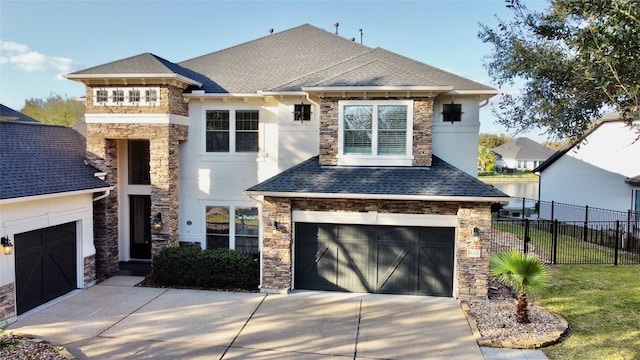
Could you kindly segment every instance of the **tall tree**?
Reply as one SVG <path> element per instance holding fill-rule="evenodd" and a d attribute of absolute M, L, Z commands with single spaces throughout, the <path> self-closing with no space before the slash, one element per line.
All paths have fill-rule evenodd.
<path fill-rule="evenodd" d="M 480 170 L 487 171 L 495 171 L 495 165 L 497 158 L 495 154 L 491 151 L 489 147 L 480 145 L 478 153 L 478 166 Z"/>
<path fill-rule="evenodd" d="M 482 41 L 493 45 L 492 53 L 485 58 L 485 65 L 492 79 L 500 86 L 524 83 L 519 94 L 502 94 L 494 112 L 501 124 L 519 131 L 542 129 L 555 138 L 575 138 L 580 136 L 589 128 L 592 120 L 611 110 L 621 111 L 621 116 L 631 125 L 631 119 L 640 119 L 640 0 L 552 0 L 549 8 L 540 12 L 527 9 L 522 0 L 505 0 L 507 7 L 512 10 L 513 19 L 509 21 L 500 20 L 496 29 L 481 24 L 478 36 Z"/>
<path fill-rule="evenodd" d="M 57 94 L 50 94 L 46 99 L 36 98 L 32 98 L 25 100 L 25 104 L 23 108 L 20 112 L 41 122 L 47 124 L 53 124 L 67 126 L 75 125 L 84 121 L 85 106 L 83 102 L 68 97 Z"/>
<path fill-rule="evenodd" d="M 496 135 L 498 134 L 480 133 L 478 142 L 480 146 L 488 147 L 489 149 L 494 148 L 507 143 L 513 140 L 513 138 L 504 134 Z"/>

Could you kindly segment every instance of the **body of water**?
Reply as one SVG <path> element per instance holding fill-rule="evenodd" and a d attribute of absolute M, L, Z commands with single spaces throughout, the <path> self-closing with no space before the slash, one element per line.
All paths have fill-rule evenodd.
<path fill-rule="evenodd" d="M 487 182 L 487 184 L 491 185 L 497 189 L 512 197 L 523 197 L 529 199 L 538 199 L 538 188 L 539 184 L 536 180 L 535 182 Z M 506 206 L 510 207 L 521 207 L 523 202 L 515 200 L 511 202 Z"/>

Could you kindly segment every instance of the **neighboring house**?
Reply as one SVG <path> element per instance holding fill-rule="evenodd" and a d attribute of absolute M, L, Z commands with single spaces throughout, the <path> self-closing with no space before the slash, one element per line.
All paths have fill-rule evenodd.
<path fill-rule="evenodd" d="M 594 126 L 578 141 L 559 150 L 542 165 L 535 169 L 540 175 L 539 199 L 549 201 L 621 211 L 640 211 L 640 143 L 637 131 L 632 129 L 623 121 L 619 119 L 618 113 L 610 113 L 595 122 Z M 556 211 L 554 217 L 561 220 L 583 220 L 567 218 Z M 634 120 L 633 124 L 640 127 L 640 120 Z"/>
<path fill-rule="evenodd" d="M 95 282 L 95 248 L 93 242 L 93 206 L 95 198 L 108 192 L 112 188 L 96 176 L 98 170 L 86 164 L 86 152 L 84 138 L 73 129 L 59 126 L 45 125 L 2 105 L 0 115 L 0 217 L 0 234 L 6 246 L 8 239 L 14 246 L 10 255 L 0 255 L 0 328 L 15 320 L 16 316 L 74 289 L 90 286 Z"/>
<path fill-rule="evenodd" d="M 370 48 L 310 25 L 304 25 L 176 64 L 150 53 L 146 53 L 65 75 L 87 85 L 87 150 L 93 164 L 106 172 L 106 181 L 117 187 L 98 207 L 95 220 L 98 276 L 109 276 L 118 270 L 119 261 L 146 260 L 164 248 L 187 242 L 205 249 L 228 248 L 260 254 L 262 292 L 286 292 L 295 288 L 453 296 L 461 298 L 487 298 L 487 256 L 481 238 L 490 231 L 490 203 L 508 200 L 508 196 L 475 179 L 480 103 L 486 103 L 498 90 L 379 48 Z"/>
<path fill-rule="evenodd" d="M 530 171 L 539 166 L 548 158 L 555 153 L 553 150 L 525 137 L 515 139 L 510 142 L 491 149 L 492 152 L 497 156 L 496 165 L 496 171 L 503 171 L 509 169 L 514 169 L 524 171 L 528 170 Z"/>

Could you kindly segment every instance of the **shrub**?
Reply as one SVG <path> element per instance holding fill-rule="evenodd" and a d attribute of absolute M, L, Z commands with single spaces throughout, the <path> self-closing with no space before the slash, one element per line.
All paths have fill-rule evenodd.
<path fill-rule="evenodd" d="M 163 286 L 170 286 L 215 289 L 235 289 L 256 290 L 259 283 L 259 262 L 256 256 L 242 253 L 238 251 L 225 249 L 209 250 L 203 250 L 196 248 L 166 248 L 153 257 L 153 264 L 152 279 L 155 284 Z"/>

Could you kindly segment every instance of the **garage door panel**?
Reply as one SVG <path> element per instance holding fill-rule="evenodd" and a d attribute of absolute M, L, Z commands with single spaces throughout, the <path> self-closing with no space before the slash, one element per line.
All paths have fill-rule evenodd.
<path fill-rule="evenodd" d="M 295 288 L 400 294 L 416 294 L 446 296 L 452 296 L 453 280 L 453 268 L 454 228 L 430 228 L 356 225 L 316 224 L 296 223 L 296 231 Z M 325 253 L 321 258 L 317 256 L 319 249 L 324 249 Z"/>
<path fill-rule="evenodd" d="M 45 303 L 76 288 L 76 227 L 75 222 L 15 235 L 16 269 L 16 286 L 18 315 L 35 307 Z"/>

